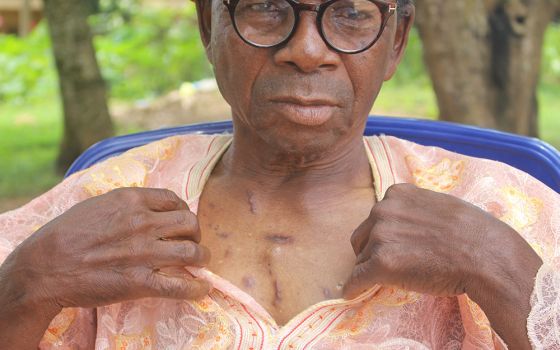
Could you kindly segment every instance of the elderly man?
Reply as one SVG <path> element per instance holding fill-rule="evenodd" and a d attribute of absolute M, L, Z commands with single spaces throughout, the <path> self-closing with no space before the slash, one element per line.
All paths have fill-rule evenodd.
<path fill-rule="evenodd" d="M 290 0 L 199 0 L 197 6 L 201 36 L 222 93 L 232 108 L 234 135 L 195 135 L 170 138 L 133 150 L 73 176 L 21 209 L 0 216 L 0 345 L 10 349 L 78 349 L 499 349 L 560 348 L 557 321 L 560 317 L 556 252 L 560 223 L 560 196 L 529 176 L 502 164 L 467 157 L 389 137 L 362 137 L 367 116 L 383 82 L 392 76 L 403 53 L 415 11 L 410 1 L 340 0 L 297 2 Z"/>

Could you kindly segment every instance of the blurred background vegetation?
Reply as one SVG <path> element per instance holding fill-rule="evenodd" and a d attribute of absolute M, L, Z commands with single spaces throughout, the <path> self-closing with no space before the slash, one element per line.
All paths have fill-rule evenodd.
<path fill-rule="evenodd" d="M 12 208 L 45 191 L 61 180 L 54 167 L 63 125 L 58 83 L 47 27 L 43 20 L 29 36 L 0 35 L 0 212 Z M 182 9 L 148 8 L 132 4 L 123 8 L 105 8 L 90 19 L 98 61 L 110 91 L 110 107 L 147 105 L 164 95 L 181 87 L 184 82 L 191 82 L 212 77 L 212 71 L 206 60 L 198 35 L 194 5 L 190 4 Z M 393 80 L 385 84 L 373 110 L 375 114 L 437 118 L 438 113 L 436 99 L 422 60 L 422 45 L 416 30 L 412 33 L 405 59 Z M 560 149 L 560 25 L 552 24 L 546 32 L 540 85 L 538 91 L 540 102 L 539 118 L 541 138 Z M 139 130 L 143 127 L 119 119 L 115 120 L 117 133 L 121 134 Z"/>

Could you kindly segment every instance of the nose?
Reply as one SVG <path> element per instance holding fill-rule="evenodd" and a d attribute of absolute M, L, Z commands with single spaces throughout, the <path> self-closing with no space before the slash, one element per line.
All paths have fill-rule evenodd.
<path fill-rule="evenodd" d="M 274 59 L 277 64 L 292 66 L 305 73 L 310 73 L 319 70 L 331 70 L 336 68 L 340 62 L 340 58 L 339 54 L 328 47 L 321 36 L 316 24 L 316 13 L 311 11 L 303 11 L 300 15 L 299 22 L 292 36 L 289 41 L 275 52 Z"/>

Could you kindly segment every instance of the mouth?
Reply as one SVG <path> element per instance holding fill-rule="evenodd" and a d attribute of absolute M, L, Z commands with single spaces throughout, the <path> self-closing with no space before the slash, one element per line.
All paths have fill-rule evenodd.
<path fill-rule="evenodd" d="M 306 107 L 320 107 L 324 106 L 329 107 L 338 107 L 337 103 L 331 100 L 323 98 L 302 98 L 298 97 L 287 96 L 283 97 L 272 98 L 272 102 L 278 103 L 289 104 Z"/>
<path fill-rule="evenodd" d="M 271 100 L 274 104 L 277 111 L 286 116 L 287 119 L 294 123 L 306 126 L 319 126 L 330 120 L 339 105 L 331 100 L 319 98 L 280 97 Z"/>

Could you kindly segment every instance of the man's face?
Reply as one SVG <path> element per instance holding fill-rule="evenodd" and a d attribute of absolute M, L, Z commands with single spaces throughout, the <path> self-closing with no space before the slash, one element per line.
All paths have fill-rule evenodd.
<path fill-rule="evenodd" d="M 208 28 L 202 31 L 209 58 L 213 66 L 219 87 L 226 101 L 231 105 L 236 131 L 245 134 L 257 135 L 268 144 L 285 152 L 307 154 L 321 153 L 361 136 L 369 112 L 384 80 L 391 77 L 402 54 L 411 20 L 397 22 L 396 14 L 392 17 L 383 35 L 373 47 L 359 54 L 340 54 L 329 48 L 323 41 L 316 25 L 316 13 L 303 11 L 298 26 L 292 38 L 285 44 L 279 47 L 265 49 L 252 47 L 244 42 L 236 33 L 226 7 L 218 0 L 213 0 L 210 13 L 209 5 L 203 6 L 199 3 L 199 18 L 202 28 Z"/>

